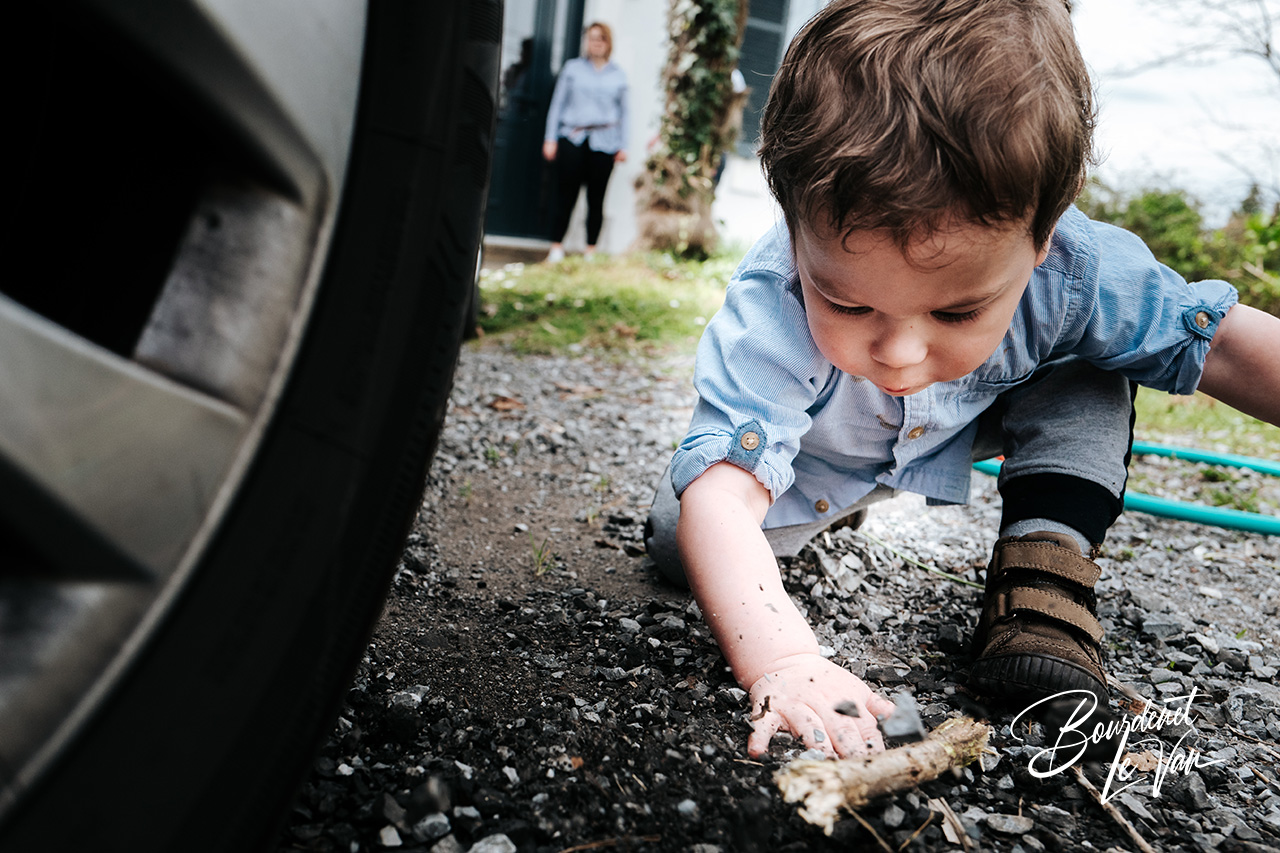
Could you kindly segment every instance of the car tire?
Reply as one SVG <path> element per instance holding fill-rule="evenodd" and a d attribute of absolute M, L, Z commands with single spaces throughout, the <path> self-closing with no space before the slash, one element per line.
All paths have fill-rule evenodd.
<path fill-rule="evenodd" d="M 501 0 L 373 0 L 368 9 L 358 107 L 337 219 L 321 258 L 323 272 L 299 329 L 297 349 L 245 468 L 188 573 L 151 602 L 110 657 L 111 680 L 99 680 L 58 723 L 58 747 L 41 752 L 41 744 L 4 744 L 43 757 L 37 773 L 6 767 L 0 851 L 245 851 L 269 846 L 320 742 L 330 730 L 386 595 L 409 526 L 421 503 L 424 477 L 438 437 L 472 298 L 494 128 L 502 13 Z M 0 639 L 12 655 L 22 627 L 14 616 L 49 578 L 8 578 L 0 592 Z"/>

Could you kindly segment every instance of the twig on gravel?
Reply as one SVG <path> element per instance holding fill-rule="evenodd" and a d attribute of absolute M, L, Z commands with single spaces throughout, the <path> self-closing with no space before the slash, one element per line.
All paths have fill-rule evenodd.
<path fill-rule="evenodd" d="M 1276 781 L 1269 778 L 1255 767 L 1250 767 L 1250 769 L 1258 778 L 1278 792 L 1280 792 L 1280 785 L 1277 785 Z"/>
<path fill-rule="evenodd" d="M 886 853 L 896 853 L 873 827 L 858 814 L 854 811 L 852 815 L 874 838 Z"/>
<path fill-rule="evenodd" d="M 927 801 L 931 809 L 943 815 L 944 823 L 944 835 L 953 843 L 960 843 L 965 851 L 972 850 L 973 846 L 968 834 L 959 818 L 947 802 L 940 798 L 931 798 Z"/>
<path fill-rule="evenodd" d="M 855 533 L 865 538 L 873 544 L 884 548 L 907 563 L 961 584 L 981 589 L 986 589 L 983 585 L 941 570 L 913 558 L 873 535 L 858 529 Z"/>
<path fill-rule="evenodd" d="M 1120 682 L 1109 673 L 1106 674 L 1108 685 L 1120 692 L 1132 701 L 1143 702 L 1148 701 L 1129 686 Z"/>
<path fill-rule="evenodd" d="M 1131 822 L 1127 820 L 1113 804 L 1104 801 L 1100 792 L 1085 776 L 1079 766 L 1072 767 L 1075 776 L 1078 781 L 1094 800 L 1130 837 L 1142 853 L 1155 853 L 1154 849 L 1140 834 Z"/>
<path fill-rule="evenodd" d="M 624 843 L 629 845 L 636 842 L 657 843 L 662 839 L 660 835 L 632 836 L 607 839 L 562 849 L 559 853 L 579 853 L 583 851 L 614 847 Z"/>
<path fill-rule="evenodd" d="M 1267 746 L 1267 742 L 1252 736 L 1228 724 L 1226 728 L 1234 734 L 1242 738 L 1260 746 L 1265 751 L 1278 761 L 1280 761 L 1280 754 L 1278 754 Z"/>
<path fill-rule="evenodd" d="M 861 758 L 819 761 L 803 759 L 793 761 L 773 775 L 786 803 L 804 801 L 797 813 L 808 822 L 823 827 L 825 833 L 831 835 L 840 809 L 852 812 L 879 796 L 913 787 L 936 778 L 945 770 L 970 764 L 986 747 L 991 728 L 968 717 L 958 717 L 944 721 L 922 741 Z"/>
<path fill-rule="evenodd" d="M 932 823 L 935 812 L 930 811 L 924 822 L 914 831 L 912 835 L 901 844 L 898 849 L 899 853 L 907 847 Z"/>

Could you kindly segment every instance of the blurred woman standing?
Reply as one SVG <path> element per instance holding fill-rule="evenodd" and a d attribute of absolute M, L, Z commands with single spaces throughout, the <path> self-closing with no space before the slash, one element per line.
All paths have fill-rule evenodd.
<path fill-rule="evenodd" d="M 585 30 L 584 55 L 567 61 L 563 66 L 556 84 L 548 113 L 543 148 L 543 157 L 554 164 L 556 183 L 549 262 L 559 262 L 564 256 L 562 242 L 575 206 L 580 187 L 585 183 L 587 188 L 587 258 L 594 253 L 603 222 L 603 199 L 614 164 L 624 162 L 627 133 L 627 81 L 622 69 L 611 61 L 612 33 L 606 24 L 594 22 Z"/>

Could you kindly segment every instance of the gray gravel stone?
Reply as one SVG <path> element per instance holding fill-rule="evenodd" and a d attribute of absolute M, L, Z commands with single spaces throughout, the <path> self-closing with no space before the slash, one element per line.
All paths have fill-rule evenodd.
<path fill-rule="evenodd" d="M 1033 835 L 1025 835 L 1020 841 L 1021 846 L 1028 850 L 1033 851 L 1033 853 L 1040 853 L 1046 849 L 1045 844 Z"/>
<path fill-rule="evenodd" d="M 452 828 L 448 817 L 441 813 L 433 813 L 427 815 L 415 823 L 412 829 L 412 833 L 415 839 L 421 842 L 427 842 L 442 838 L 450 833 Z"/>
<path fill-rule="evenodd" d="M 987 814 L 985 821 L 986 825 L 994 832 L 1005 835 L 1023 835 L 1031 831 L 1035 824 L 1031 818 L 1019 815 Z"/>
<path fill-rule="evenodd" d="M 1159 639 L 1168 639 L 1182 633 L 1183 629 L 1181 621 L 1174 617 L 1166 614 L 1149 614 L 1142 622 L 1142 628 L 1143 632 L 1150 634 Z"/>
<path fill-rule="evenodd" d="M 921 740 L 928 735 L 919 714 L 917 702 L 911 694 L 901 692 L 894 697 L 895 710 L 886 718 L 878 722 L 885 737 L 911 742 Z"/>
<path fill-rule="evenodd" d="M 1243 652 L 1235 649 L 1225 648 L 1221 648 L 1216 656 L 1217 661 L 1221 664 L 1225 664 L 1231 670 L 1237 672 L 1244 672 L 1248 667 L 1248 658 Z"/>
<path fill-rule="evenodd" d="M 448 835 L 431 847 L 431 853 L 465 853 L 465 849 L 459 841 L 452 835 Z"/>
<path fill-rule="evenodd" d="M 882 817 L 882 821 L 889 829 L 896 829 L 901 826 L 906 817 L 905 811 L 896 804 L 892 802 L 884 811 Z"/>
<path fill-rule="evenodd" d="M 499 833 L 485 837 L 471 846 L 468 853 L 517 853 L 518 848 L 507 835 Z"/>
<path fill-rule="evenodd" d="M 1052 827 L 1062 834 L 1073 834 L 1077 827 L 1076 818 L 1069 812 L 1054 805 L 1040 805 L 1036 811 L 1036 819 L 1040 822 Z"/>
<path fill-rule="evenodd" d="M 1117 799 L 1128 809 L 1135 815 L 1153 825 L 1159 824 L 1157 820 L 1138 797 L 1128 793 L 1122 793 Z"/>
<path fill-rule="evenodd" d="M 1263 658 L 1258 655 L 1253 655 L 1248 657 L 1248 664 L 1250 671 L 1253 675 L 1261 680 L 1269 680 L 1275 676 L 1277 671 L 1275 667 L 1264 664 Z"/>
<path fill-rule="evenodd" d="M 1170 785 L 1171 791 L 1184 806 L 1193 811 L 1203 811 L 1212 807 L 1214 802 L 1207 792 L 1205 784 L 1199 774 L 1194 771 L 1183 777 L 1176 777 Z"/>

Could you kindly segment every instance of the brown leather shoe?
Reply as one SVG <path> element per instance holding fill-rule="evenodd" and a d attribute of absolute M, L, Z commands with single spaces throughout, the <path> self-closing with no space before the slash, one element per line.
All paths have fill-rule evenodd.
<path fill-rule="evenodd" d="M 1045 532 L 997 540 L 987 574 L 984 607 L 972 644 L 977 658 L 970 670 L 970 681 L 976 692 L 993 697 L 1033 701 L 1067 690 L 1084 689 L 1095 693 L 1101 705 L 1107 704 L 1106 678 L 1099 647 L 1104 633 L 1097 619 L 1094 586 L 1101 572 L 1097 564 L 1081 554 L 1074 537 Z"/>

